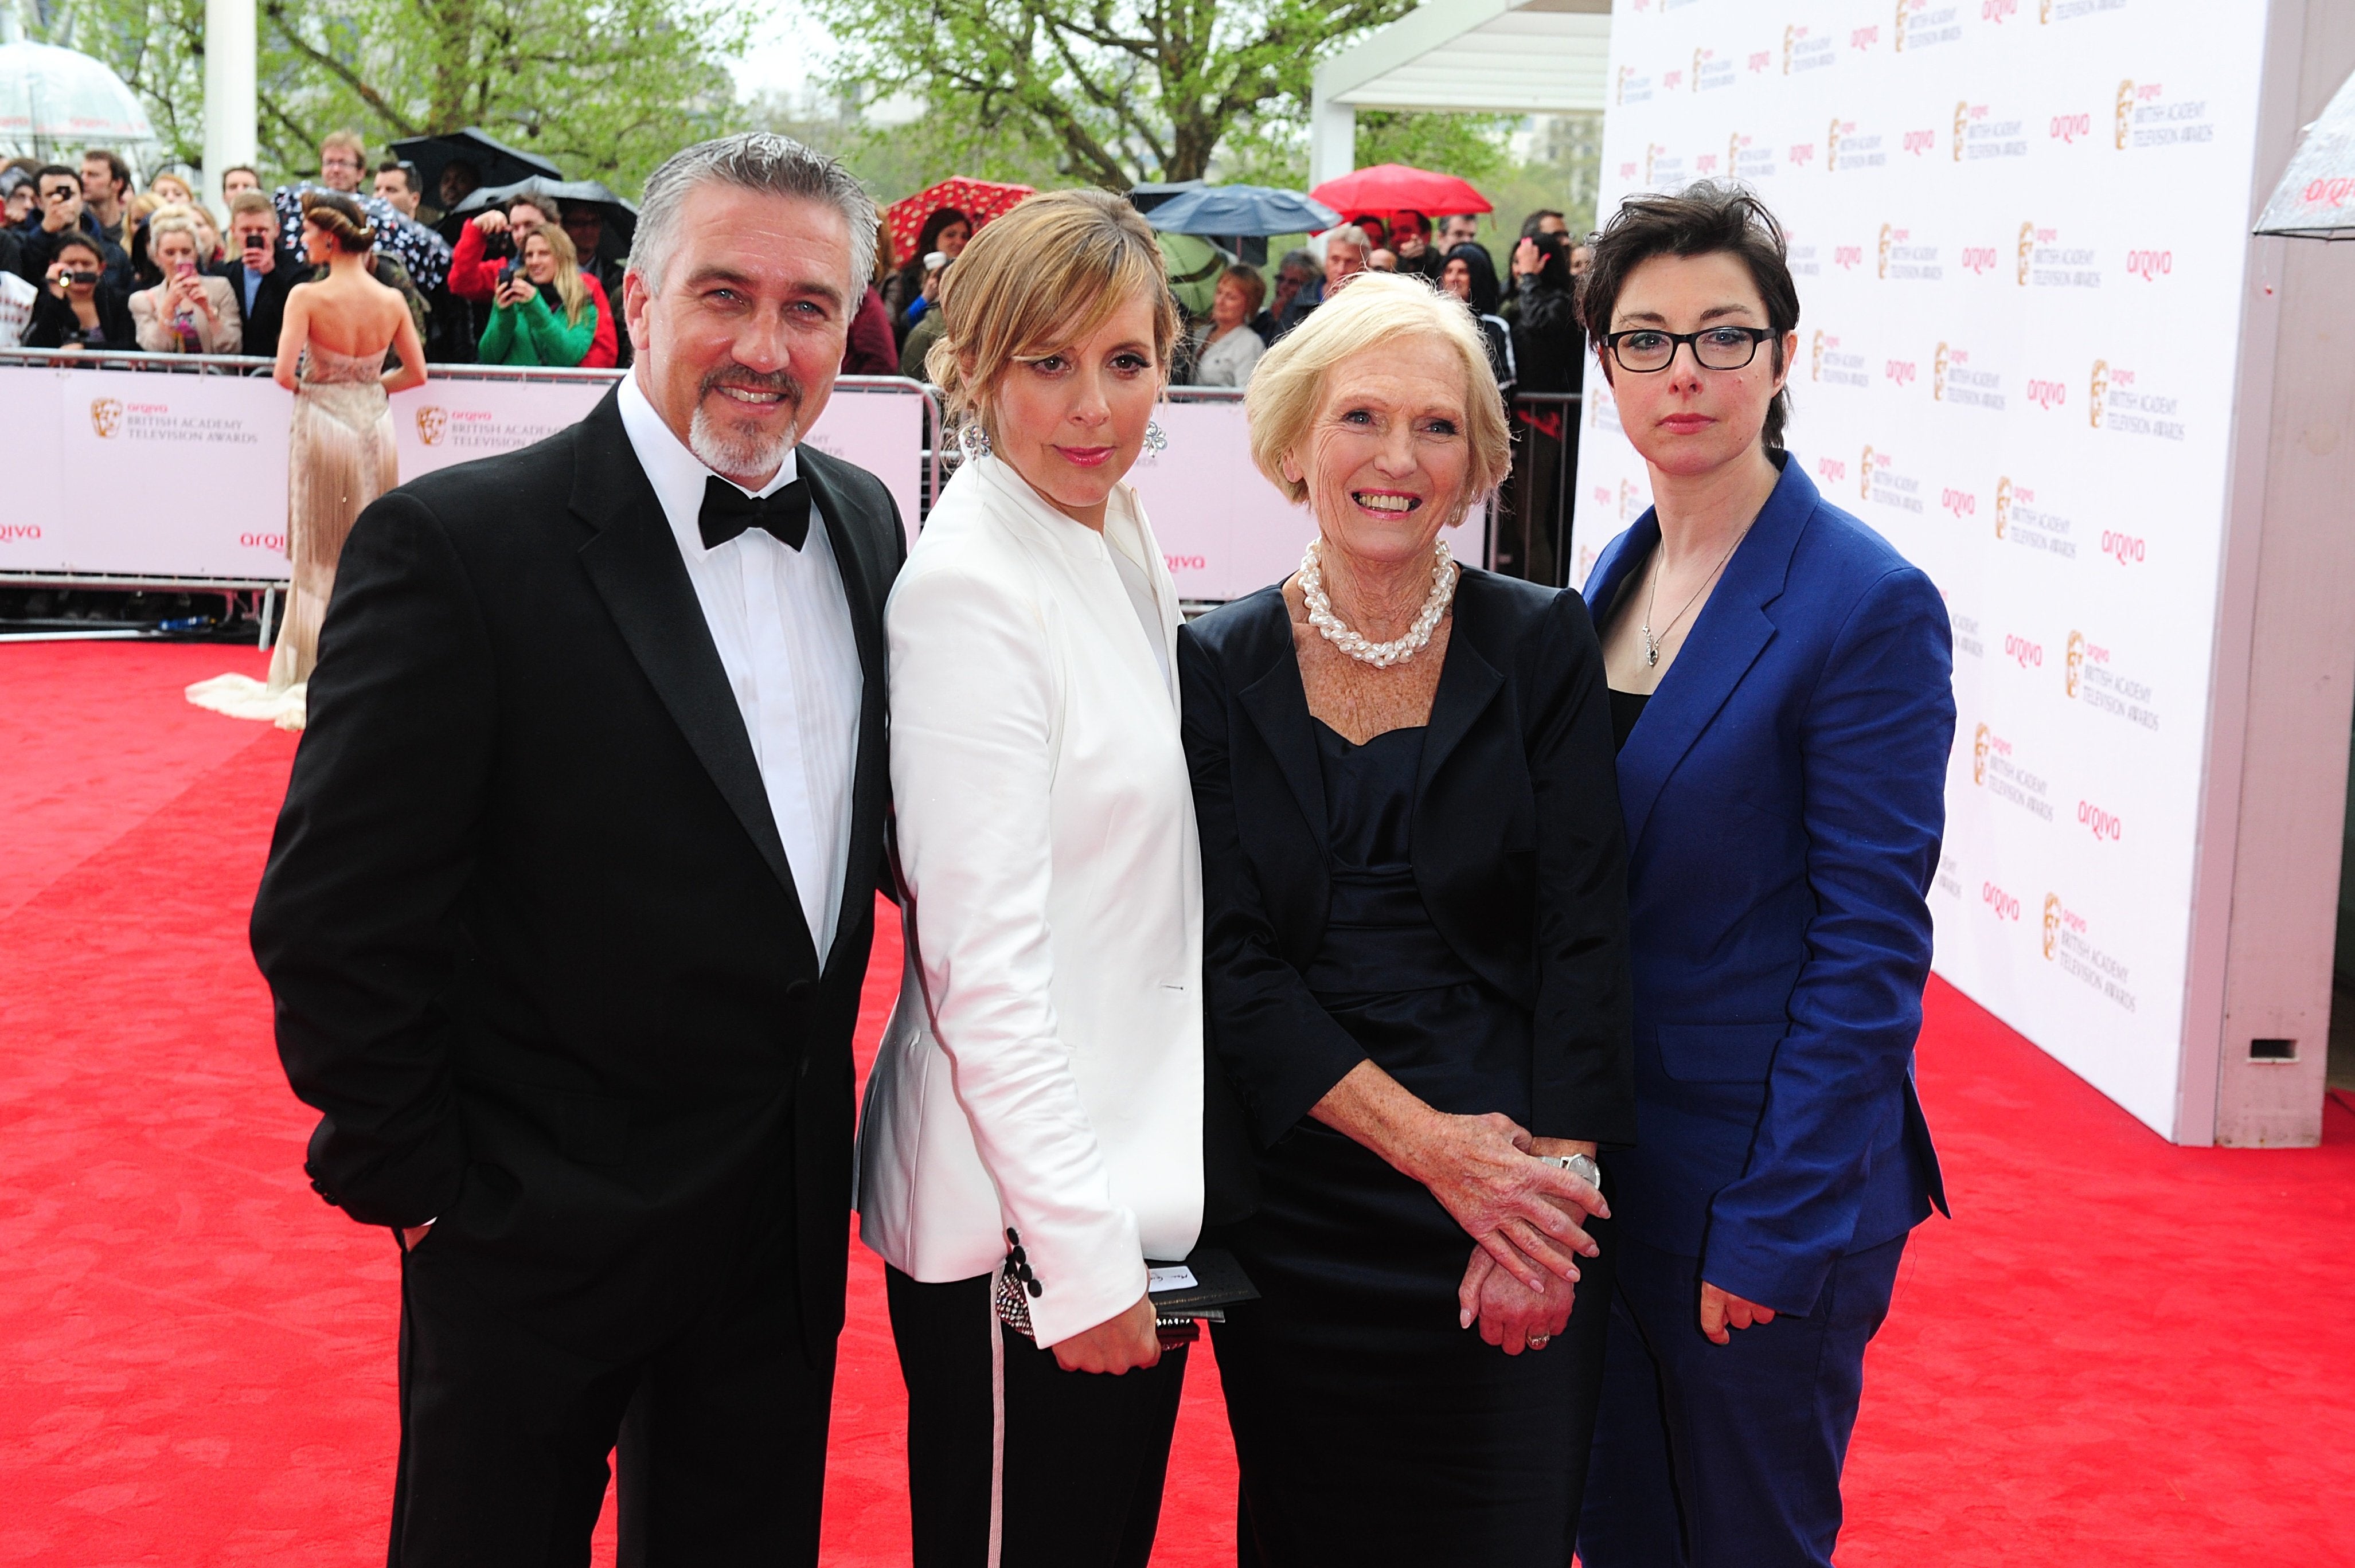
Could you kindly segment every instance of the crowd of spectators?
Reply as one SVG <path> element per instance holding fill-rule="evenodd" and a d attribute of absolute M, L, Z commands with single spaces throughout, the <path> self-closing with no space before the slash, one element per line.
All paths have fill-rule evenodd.
<path fill-rule="evenodd" d="M 362 136 L 342 130 L 323 138 L 315 177 L 271 194 L 258 170 L 241 165 L 224 173 L 225 228 L 184 174 L 166 168 L 138 191 L 126 160 L 106 148 L 87 151 L 77 166 L 23 160 L 0 167 L 0 346 L 272 355 L 288 291 L 314 272 L 288 238 L 294 195 L 312 185 L 356 197 L 391 223 L 432 226 L 449 245 L 446 272 L 424 286 L 386 245 L 369 261 L 372 276 L 403 294 L 432 360 L 549 367 L 627 367 L 632 345 L 619 316 L 623 268 L 600 205 L 524 194 L 461 217 L 453 213 L 483 183 L 466 159 L 445 163 L 432 193 L 416 164 L 388 156 L 374 161 Z M 1529 214 L 1500 272 L 1473 215 L 1400 212 L 1344 224 L 1267 268 L 1231 264 L 1220 277 L 1207 313 L 1191 322 L 1177 368 L 1183 382 L 1243 388 L 1264 350 L 1366 270 L 1411 273 L 1463 300 L 1477 317 L 1500 383 L 1510 392 L 1561 393 L 1576 389 L 1586 347 L 1574 297 L 1585 254 L 1559 210 Z M 970 213 L 944 206 L 928 215 L 911 249 L 898 256 L 880 231 L 875 275 L 855 311 L 844 373 L 924 377 L 924 357 L 941 327 L 937 304 L 944 281 L 979 224 Z"/>

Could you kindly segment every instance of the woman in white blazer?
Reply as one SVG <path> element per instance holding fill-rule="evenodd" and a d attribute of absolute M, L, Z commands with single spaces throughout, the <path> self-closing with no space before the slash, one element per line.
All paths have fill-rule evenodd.
<path fill-rule="evenodd" d="M 1151 527 L 1124 475 L 1147 441 L 1177 326 L 1158 245 L 1128 203 L 1097 190 L 1035 196 L 980 231 L 948 275 L 942 336 L 928 362 L 971 453 L 932 512 L 890 599 L 891 763 L 908 959 L 900 1001 L 869 1083 L 861 1132 L 860 1233 L 887 1262 L 891 1317 L 910 1397 L 911 1486 L 917 1568 L 1028 1564 L 1142 1568 L 1149 1556 L 1184 1371 L 1184 1350 L 1161 1349 L 1147 1293 L 1147 1260 L 1180 1260 L 1194 1247 L 1203 1210 L 1201 900 L 1199 847 L 1173 678 L 1178 599 Z"/>

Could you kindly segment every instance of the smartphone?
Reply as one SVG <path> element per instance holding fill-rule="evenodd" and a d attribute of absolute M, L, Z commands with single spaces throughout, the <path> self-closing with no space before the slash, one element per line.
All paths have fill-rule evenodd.
<path fill-rule="evenodd" d="M 497 287 L 504 289 L 514 282 L 519 271 L 520 264 L 519 260 L 510 259 L 499 269 L 497 275 Z"/>

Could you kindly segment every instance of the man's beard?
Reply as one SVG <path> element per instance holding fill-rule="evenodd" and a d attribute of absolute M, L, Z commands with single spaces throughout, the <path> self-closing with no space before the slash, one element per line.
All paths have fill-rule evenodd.
<path fill-rule="evenodd" d="M 723 475 L 773 474 L 799 440 L 798 412 L 804 395 L 800 383 L 785 371 L 758 373 L 738 366 L 705 376 L 699 387 L 687 443 L 692 453 L 708 467 Z M 794 417 L 782 432 L 772 433 L 755 424 L 745 424 L 711 413 L 709 405 L 713 389 L 724 383 L 741 388 L 779 392 L 794 410 Z"/>

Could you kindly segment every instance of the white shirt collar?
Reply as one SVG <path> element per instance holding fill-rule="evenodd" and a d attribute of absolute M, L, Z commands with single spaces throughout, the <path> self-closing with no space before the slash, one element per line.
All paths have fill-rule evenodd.
<path fill-rule="evenodd" d="M 690 548 L 703 555 L 699 518 L 707 481 L 717 476 L 672 431 L 645 395 L 634 369 L 620 384 L 617 407 L 631 445 L 683 549 Z M 789 448 L 776 475 L 754 496 L 767 496 L 798 479 L 797 448 Z"/>

